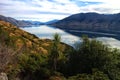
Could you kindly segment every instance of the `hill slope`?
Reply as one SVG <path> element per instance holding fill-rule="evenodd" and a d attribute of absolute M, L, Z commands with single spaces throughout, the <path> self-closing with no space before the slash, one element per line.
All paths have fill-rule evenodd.
<path fill-rule="evenodd" d="M 66 29 L 70 29 L 85 30 L 97 31 L 100 30 L 115 30 L 119 31 L 120 29 L 120 13 L 118 14 L 105 14 L 91 13 L 78 13 L 80 14 L 76 14 L 68 17 L 53 24 L 51 25 L 61 28 Z"/>
<path fill-rule="evenodd" d="M 24 72 L 24 70 L 29 71 L 35 71 L 40 72 L 36 70 L 40 69 L 39 68 L 39 66 L 41 70 L 41 64 L 45 62 L 48 56 L 51 52 L 52 46 L 53 41 L 48 39 L 40 39 L 34 35 L 22 30 L 15 26 L 9 23 L 4 21 L 0 21 L 0 80 L 1 80 L 2 72 L 3 72 L 8 75 L 9 80 L 15 80 L 19 78 L 19 80 L 31 80 L 29 79 L 20 79 L 23 78 L 22 72 Z M 60 42 L 59 47 L 61 47 L 61 52 L 67 52 L 70 47 L 71 50 L 71 47 L 63 43 L 61 43 Z M 26 74 L 33 77 L 31 74 L 32 73 L 27 72 L 29 73 L 24 73 Z M 23 77 L 27 77 L 26 75 Z M 45 72 L 44 70 L 43 74 Z M 17 77 L 15 76 L 18 75 Z"/>
<path fill-rule="evenodd" d="M 31 53 L 40 53 L 47 54 L 49 49 L 50 49 L 52 41 L 47 39 L 40 39 L 34 35 L 20 29 L 15 26 L 14 26 L 11 24 L 7 22 L 1 21 L 0 22 L 0 43 L 4 43 L 6 45 L 11 47 L 15 49 L 20 49 L 18 48 L 23 49 L 25 50 L 23 51 L 27 51 Z M 64 45 L 63 45 L 64 47 L 66 46 Z"/>

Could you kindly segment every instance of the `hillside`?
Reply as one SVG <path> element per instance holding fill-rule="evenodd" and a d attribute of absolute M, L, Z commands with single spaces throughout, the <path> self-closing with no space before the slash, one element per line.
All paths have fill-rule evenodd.
<path fill-rule="evenodd" d="M 119 59 L 120 54 L 120 50 L 109 48 L 109 47 L 94 39 L 90 39 L 86 36 L 82 37 L 83 42 L 79 44 L 80 43 L 76 44 L 76 45 L 75 49 L 71 48 L 71 47 L 60 42 L 60 36 L 59 34 L 55 34 L 53 40 L 44 39 L 40 39 L 34 35 L 24 31 L 9 23 L 8 22 L 0 21 L 0 80 L 119 80 L 120 78 L 120 67 L 119 62 L 120 64 L 120 57 Z"/>
<path fill-rule="evenodd" d="M 118 31 L 120 30 L 120 13 L 116 14 L 106 14 L 90 13 L 78 13 L 80 14 L 75 14 L 63 19 L 64 20 L 61 20 L 53 24 L 50 24 L 56 27 L 63 28 L 61 29 L 66 29 L 71 30 L 69 29 L 81 30 L 85 30 L 98 31 L 102 30 L 109 31 L 109 30 Z"/>
<path fill-rule="evenodd" d="M 52 41 L 48 39 L 40 39 L 33 34 L 31 34 L 18 28 L 15 26 L 7 22 L 1 21 L 0 22 L 0 43 L 4 43 L 8 46 L 13 47 L 15 49 L 21 48 L 22 49 L 26 49 L 25 51 L 27 50 L 32 53 L 40 53 L 47 54 L 48 52 L 49 47 L 50 49 L 50 43 L 51 45 Z M 65 43 L 63 46 L 62 45 L 60 45 L 65 48 Z"/>
<path fill-rule="evenodd" d="M 1 34 L 4 34 L 0 36 L 0 37 L 2 41 L 0 41 L 0 42 L 5 43 L 7 43 L 7 45 L 11 46 L 17 49 L 20 48 L 24 48 L 22 47 L 28 48 L 26 49 L 31 51 L 29 52 L 38 53 L 36 52 L 40 52 L 44 53 L 42 52 L 47 50 L 43 48 L 42 45 L 42 44 L 46 43 L 47 45 L 47 41 L 49 44 L 50 40 L 41 40 L 34 35 L 24 31 L 16 27 L 9 23 L 3 22 L 5 21 L 0 21 L 0 28 Z M 3 41 L 2 39 L 3 37 Z"/>
<path fill-rule="evenodd" d="M 11 23 L 12 24 L 19 27 L 24 27 L 36 25 L 40 25 L 44 23 L 42 23 L 37 21 L 30 21 L 18 20 L 15 19 L 10 17 L 6 17 L 2 15 L 0 15 L 0 20 Z"/>
<path fill-rule="evenodd" d="M 39 67 L 41 63 L 40 63 L 42 59 L 43 61 L 44 59 L 44 58 L 48 56 L 51 51 L 53 41 L 48 39 L 40 39 L 33 34 L 31 34 L 27 32 L 22 30 L 15 26 L 10 23 L 4 21 L 0 21 L 0 80 L 1 78 L 2 72 L 6 72 L 7 74 L 8 75 L 13 77 L 13 78 L 17 77 L 15 75 L 18 74 L 22 75 L 21 74 L 22 70 L 20 66 L 19 66 L 21 63 L 18 61 L 21 60 L 21 62 L 24 62 L 25 61 L 20 59 L 24 59 L 26 60 L 29 59 L 30 56 L 32 60 L 33 58 L 34 60 L 34 57 L 39 58 L 36 60 L 35 58 L 35 62 L 35 67 L 37 67 L 36 65 L 39 65 Z M 61 47 L 61 51 L 63 52 L 67 52 L 70 47 L 71 49 L 71 47 L 63 43 L 60 43 L 59 47 Z M 29 70 L 31 70 L 31 68 L 34 68 L 34 67 L 31 67 L 34 63 L 32 64 L 30 63 L 31 65 Z M 38 63 L 38 64 L 36 64 L 37 60 L 40 60 Z M 24 67 L 27 67 L 27 64 L 29 64 L 29 60 L 28 63 L 25 64 L 26 66 Z M 21 57 L 23 54 L 24 56 L 21 58 Z M 11 77 L 10 80 L 13 80 Z M 23 63 L 22 64 L 22 66 L 24 66 Z M 14 72 L 15 70 L 17 73 Z M 20 70 L 20 71 L 18 70 L 19 68 Z M 42 54 L 42 58 L 41 56 Z M 13 74 L 14 73 L 14 76 Z"/>

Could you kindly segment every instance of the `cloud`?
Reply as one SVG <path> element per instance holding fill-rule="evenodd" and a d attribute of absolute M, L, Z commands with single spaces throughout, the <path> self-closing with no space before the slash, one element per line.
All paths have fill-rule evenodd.
<path fill-rule="evenodd" d="M 77 12 L 79 8 L 74 4 L 68 0 L 69 1 L 65 0 L 64 2 L 61 2 L 57 0 L 30 0 L 32 1 L 26 0 L 5 0 L 1 2 L 0 3 L 1 4 L 7 4 L 5 3 L 9 4 L 7 6 L 5 5 L 1 5 L 2 7 L 1 11 L 0 12 L 2 14 L 7 16 L 16 17 L 23 17 L 24 15 L 24 18 L 29 16 L 30 17 L 36 17 L 34 18 L 38 17 L 42 20 L 45 20 L 55 18 L 61 19 L 65 17 L 75 13 Z M 46 18 L 47 19 L 42 19 L 42 18 Z M 45 15 L 46 13 L 46 17 Z M 53 15 L 54 13 L 54 17 Z M 70 8 L 72 9 L 69 9 Z"/>
<path fill-rule="evenodd" d="M 1 1 L 0 2 L 0 6 L 1 8 L 0 13 L 3 15 L 12 17 L 20 19 L 18 18 L 18 17 L 31 18 L 31 19 L 34 18 L 38 19 L 38 17 L 40 21 L 46 21 L 48 19 L 61 19 L 68 16 L 72 14 L 74 14 L 82 12 L 90 12 L 107 13 L 116 13 L 120 12 L 120 4 L 119 6 L 120 2 L 117 0 L 3 0 Z M 23 18 L 20 18 L 21 19 Z"/>
<path fill-rule="evenodd" d="M 75 2 L 75 5 L 76 3 L 79 7 L 84 6 L 91 5 L 102 4 L 102 2 L 94 2 L 84 1 L 76 0 L 72 0 L 70 1 Z"/>
<path fill-rule="evenodd" d="M 119 9 L 120 5 L 119 6 L 120 2 L 119 0 L 76 0 L 78 1 L 82 1 L 91 3 L 95 3 L 94 4 L 90 4 L 80 8 L 82 9 L 80 10 L 85 10 L 82 12 L 92 12 L 105 13 L 109 14 L 112 13 L 119 13 L 120 11 L 120 7 Z M 89 11 L 84 11 L 87 10 Z M 96 5 L 96 3 L 97 3 L 97 4 Z"/>

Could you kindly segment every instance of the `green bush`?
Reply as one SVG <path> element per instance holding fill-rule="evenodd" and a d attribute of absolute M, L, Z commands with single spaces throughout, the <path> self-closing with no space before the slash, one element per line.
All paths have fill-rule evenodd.
<path fill-rule="evenodd" d="M 26 74 L 22 76 L 24 77 L 29 76 L 28 80 L 30 78 L 32 78 L 32 80 L 35 80 L 48 77 L 50 76 L 50 71 L 45 67 L 46 63 L 45 59 L 46 61 L 46 57 L 44 55 L 36 54 L 29 54 L 25 55 L 27 54 L 22 54 L 20 57 L 19 61 L 20 69 L 22 74 Z"/>
<path fill-rule="evenodd" d="M 93 68 L 98 68 L 99 70 L 103 70 L 105 66 L 106 65 L 111 63 L 112 62 L 111 59 L 112 58 L 111 55 L 111 49 L 109 49 L 105 44 L 104 46 L 101 42 L 94 40 L 90 40 L 86 37 L 83 38 L 83 42 L 81 45 L 80 43 L 76 50 L 75 52 L 74 50 L 74 52 L 70 54 L 69 63 L 72 70 L 70 71 L 74 71 L 70 73 L 74 73 L 76 74 L 81 73 L 91 73 Z"/>
<path fill-rule="evenodd" d="M 92 73 L 93 74 L 77 74 L 76 76 L 72 76 L 67 79 L 69 80 L 109 80 L 108 76 L 106 75 L 108 74 L 105 74 L 102 72 L 95 69 L 94 69 Z"/>

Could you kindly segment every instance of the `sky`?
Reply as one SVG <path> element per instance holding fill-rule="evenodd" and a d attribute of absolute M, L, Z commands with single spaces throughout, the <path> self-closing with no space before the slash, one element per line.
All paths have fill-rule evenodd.
<path fill-rule="evenodd" d="M 69 16 L 73 14 L 82 13 L 91 12 L 95 12 L 103 14 L 107 14 L 120 13 L 120 0 L 0 0 L 0 15 L 3 15 L 8 17 L 12 17 L 16 19 L 23 20 L 28 20 L 39 21 L 44 22 L 56 19 L 62 19 Z"/>

